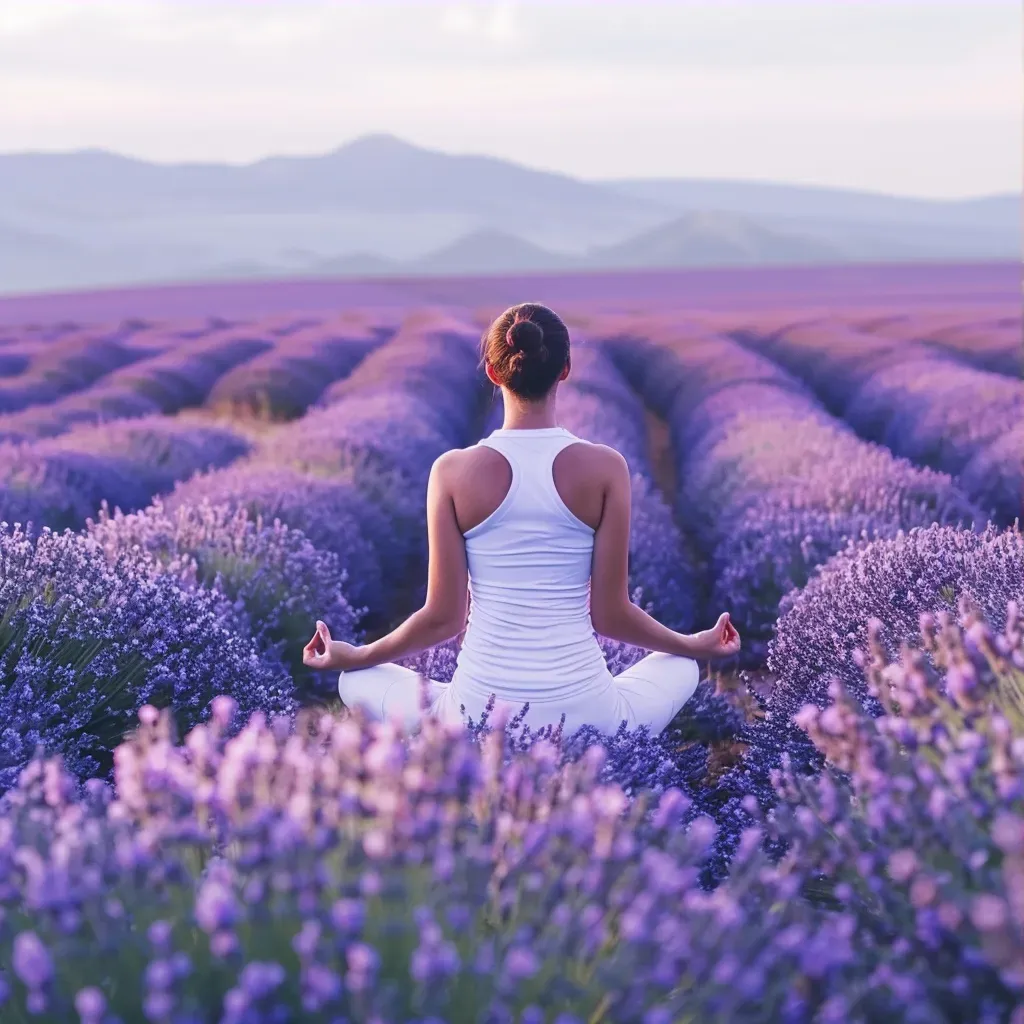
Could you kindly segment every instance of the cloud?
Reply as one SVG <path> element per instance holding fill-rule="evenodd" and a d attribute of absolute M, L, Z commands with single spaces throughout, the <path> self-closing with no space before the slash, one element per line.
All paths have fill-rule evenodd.
<path fill-rule="evenodd" d="M 71 0 L 5 0 L 0 6 L 0 37 L 18 38 L 31 36 L 44 31 L 65 21 L 76 13 L 76 4 Z"/>
<path fill-rule="evenodd" d="M 440 26 L 443 33 L 473 40 L 486 40 L 496 43 L 504 43 L 514 41 L 520 37 L 519 11 L 516 5 L 506 0 L 497 0 L 490 3 L 462 3 L 446 5 L 441 11 Z"/>

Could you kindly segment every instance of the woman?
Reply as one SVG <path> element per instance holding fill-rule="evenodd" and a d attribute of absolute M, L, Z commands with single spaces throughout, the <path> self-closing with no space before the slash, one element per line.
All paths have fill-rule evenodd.
<path fill-rule="evenodd" d="M 385 637 L 361 647 L 333 640 L 323 621 L 303 653 L 306 666 L 340 671 L 339 692 L 343 702 L 377 720 L 397 719 L 412 728 L 423 713 L 421 676 L 393 662 L 465 633 L 452 683 L 426 682 L 429 711 L 445 721 L 479 720 L 490 698 L 513 714 L 529 703 L 525 721 L 533 729 L 565 721 L 566 735 L 587 724 L 612 734 L 622 722 L 660 734 L 695 690 L 700 675 L 695 659 L 736 655 L 741 641 L 726 612 L 713 628 L 694 635 L 682 635 L 662 625 L 629 600 L 627 576 L 630 527 L 630 471 L 616 450 L 581 440 L 556 424 L 557 386 L 570 372 L 570 342 L 566 325 L 546 306 L 530 303 L 512 307 L 495 320 L 484 337 L 482 351 L 488 379 L 504 393 L 504 425 L 471 448 L 446 452 L 432 466 L 427 491 L 429 558 L 426 604 Z M 610 674 L 594 632 L 654 652 L 615 678 Z"/>

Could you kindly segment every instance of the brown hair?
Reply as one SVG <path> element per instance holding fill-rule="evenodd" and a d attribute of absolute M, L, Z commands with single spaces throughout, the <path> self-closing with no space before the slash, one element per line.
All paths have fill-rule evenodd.
<path fill-rule="evenodd" d="M 537 303 L 523 303 L 509 308 L 493 321 L 482 339 L 481 348 L 482 358 L 491 366 L 499 382 L 515 395 L 525 400 L 537 400 L 546 397 L 570 362 L 570 342 L 568 330 L 561 318 L 549 308 Z"/>

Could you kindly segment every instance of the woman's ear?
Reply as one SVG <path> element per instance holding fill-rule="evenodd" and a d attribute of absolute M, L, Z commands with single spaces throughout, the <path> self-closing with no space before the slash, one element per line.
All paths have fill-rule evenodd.
<path fill-rule="evenodd" d="M 571 360 L 567 358 L 565 367 L 560 376 L 558 381 L 565 381 L 568 377 L 570 373 L 571 367 Z"/>
<path fill-rule="evenodd" d="M 485 362 L 485 370 L 488 380 L 496 387 L 501 387 L 501 382 L 497 377 L 491 362 Z"/>

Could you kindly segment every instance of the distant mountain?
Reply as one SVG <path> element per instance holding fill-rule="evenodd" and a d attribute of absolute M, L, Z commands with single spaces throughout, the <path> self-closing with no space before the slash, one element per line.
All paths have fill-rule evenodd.
<path fill-rule="evenodd" d="M 842 261 L 845 255 L 841 249 L 815 239 L 768 228 L 749 218 L 720 211 L 687 214 L 666 224 L 617 245 L 603 248 L 592 253 L 589 261 L 592 265 L 610 269 L 666 268 L 784 264 L 794 265 Z"/>
<path fill-rule="evenodd" d="M 88 254 L 83 250 L 61 238 L 25 230 L 8 224 L 0 223 L 0 288 L 7 292 L 27 291 L 46 286 L 46 282 L 64 278 L 78 266 L 86 263 Z"/>
<path fill-rule="evenodd" d="M 250 164 L 157 164 L 96 150 L 69 153 L 0 155 L 0 293 L 236 277 L 341 276 L 539 272 L 581 268 L 644 267 L 935 259 L 952 261 L 1020 258 L 1019 197 L 1001 196 L 947 203 L 781 184 L 693 180 L 593 182 L 531 169 L 496 158 L 438 153 L 385 135 L 374 134 L 317 157 L 273 157 Z"/>
<path fill-rule="evenodd" d="M 381 276 L 397 272 L 400 264 L 366 252 L 357 252 L 348 255 L 317 261 L 308 268 L 319 276 L 354 276 L 358 277 Z"/>
<path fill-rule="evenodd" d="M 977 228 L 1020 231 L 1021 197 L 1018 193 L 960 200 L 932 200 L 834 188 L 751 181 L 728 181 L 697 179 L 641 179 L 604 182 L 605 186 L 626 196 L 682 211 L 717 209 L 757 217 L 899 224 L 965 224 Z"/>
<path fill-rule="evenodd" d="M 539 272 L 570 269 L 582 265 L 585 261 L 551 252 L 511 234 L 483 228 L 417 260 L 412 268 L 430 274 L 478 274 Z"/>
<path fill-rule="evenodd" d="M 300 215 L 340 209 L 366 214 L 402 215 L 443 214 L 497 227 L 515 221 L 537 219 L 542 231 L 611 236 L 653 224 L 665 216 L 662 206 L 564 175 L 538 171 L 492 157 L 451 155 L 418 147 L 387 135 L 373 135 L 356 140 L 328 154 L 304 157 L 273 157 L 243 166 L 208 164 L 154 164 L 101 151 L 0 156 L 0 219 L 8 207 L 40 212 L 56 210 L 93 218 L 115 214 L 153 217 L 159 213 L 267 216 L 277 214 Z"/>

